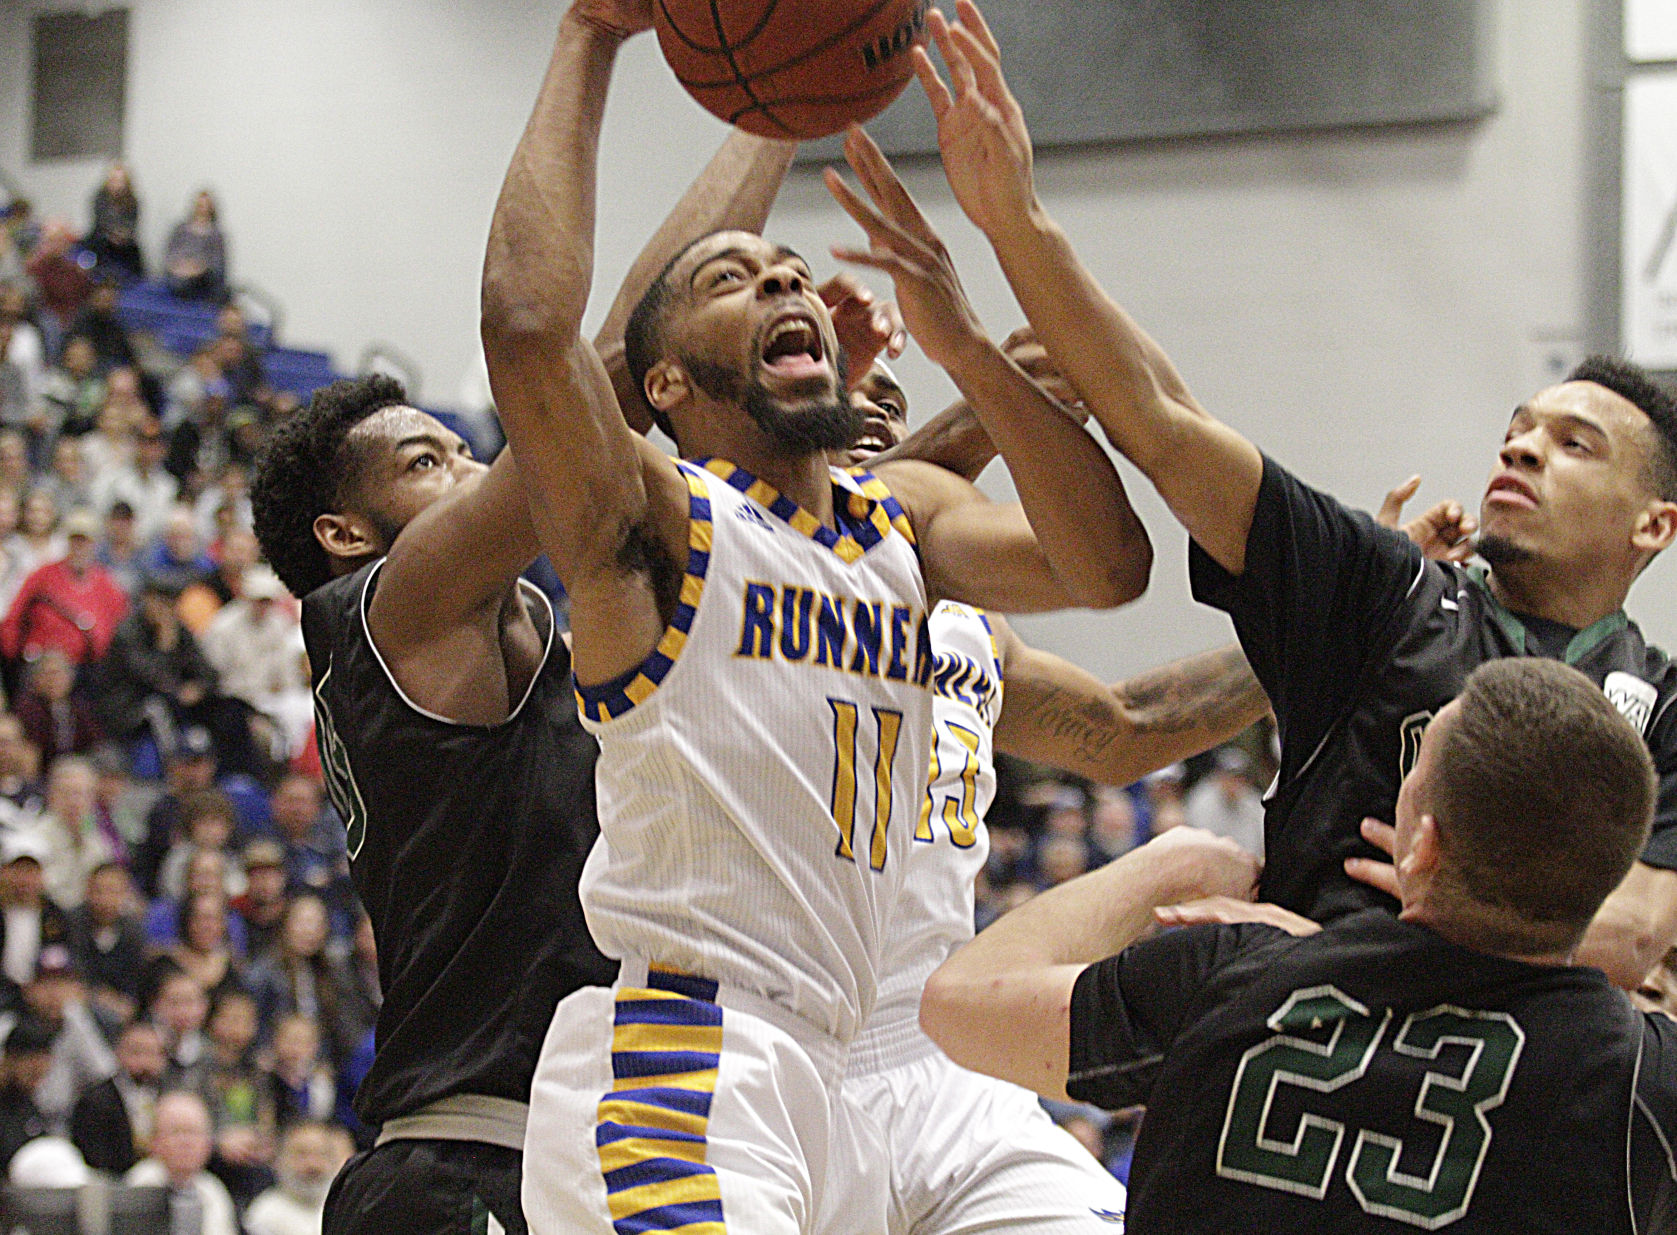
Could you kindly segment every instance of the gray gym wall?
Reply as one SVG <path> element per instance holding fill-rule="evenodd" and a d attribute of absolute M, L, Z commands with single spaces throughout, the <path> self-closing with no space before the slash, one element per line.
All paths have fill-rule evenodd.
<path fill-rule="evenodd" d="M 1421 501 L 1457 494 L 1475 506 L 1510 410 L 1600 332 L 1601 156 L 1587 156 L 1601 125 L 1591 49 L 1613 0 L 1507 0 L 1495 6 L 1492 63 L 1497 109 L 1480 122 L 1135 144 L 1044 152 L 1037 172 L 1042 193 L 1098 277 L 1164 343 L 1205 405 L 1307 478 L 1365 506 L 1412 471 L 1424 473 Z M 221 195 L 237 274 L 266 286 L 287 304 L 289 337 L 353 359 L 370 338 L 391 339 L 423 361 L 427 398 L 448 404 L 476 365 L 477 276 L 494 195 L 544 66 L 561 2 L 422 0 L 131 0 L 126 147 L 145 206 L 144 239 L 154 254 L 194 188 L 209 184 Z M 671 81 L 648 38 L 625 50 L 604 137 L 599 248 L 599 312 L 640 244 L 723 134 Z M 1184 537 L 1143 483 L 1125 471 L 1158 550 L 1152 593 L 1115 615 L 1073 614 L 1021 622 L 1029 637 L 1112 677 L 1228 639 L 1227 620 L 1187 600 Z M 20 181 L 42 210 L 84 221 L 98 163 L 27 165 L 28 24 L 35 0 L 0 0 L 0 168 Z M 974 301 L 998 338 L 1020 320 L 987 249 L 953 207 L 935 163 L 915 161 L 905 176 L 955 253 Z M 811 170 L 796 172 L 770 228 L 829 271 L 828 244 L 853 235 Z M 1677 645 L 1677 562 L 1660 562 L 1632 596 L 1632 611 L 1658 640 Z M 952 387 L 912 350 L 899 367 L 922 415 L 943 404 Z"/>

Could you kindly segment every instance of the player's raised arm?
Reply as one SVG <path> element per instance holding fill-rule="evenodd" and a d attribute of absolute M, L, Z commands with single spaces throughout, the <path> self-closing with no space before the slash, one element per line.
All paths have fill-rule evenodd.
<path fill-rule="evenodd" d="M 542 547 L 550 554 L 571 595 L 576 669 L 581 681 L 605 681 L 639 662 L 655 644 L 664 626 L 667 584 L 685 536 L 685 490 L 672 462 L 632 431 L 621 413 L 603 362 L 580 332 L 592 278 L 598 138 L 613 63 L 622 39 L 651 25 L 651 0 L 581 0 L 565 14 L 535 109 L 512 159 L 492 221 L 483 281 L 482 334 L 497 408 L 517 457 Z"/>
<path fill-rule="evenodd" d="M 929 979 L 921 1001 L 921 1027 L 956 1063 L 1063 1100 L 1069 1064 L 1069 1013 L 1072 990 L 1083 967 L 1125 948 L 1153 925 L 1155 908 L 1187 898 L 1220 895 L 1249 898 L 1257 876 L 1257 860 L 1230 841 L 1180 826 L 1109 864 L 1040 895 L 1006 915 L 953 954 Z"/>
<path fill-rule="evenodd" d="M 946 250 L 875 145 L 860 129 L 852 129 L 845 142 L 848 159 L 874 202 L 863 201 L 835 172 L 828 172 L 828 188 L 868 235 L 869 249 L 834 249 L 838 257 L 891 274 L 907 327 L 928 356 L 948 372 L 1006 460 L 1045 559 L 1069 604 L 1101 608 L 1123 603 L 1144 592 L 1152 560 L 1151 546 L 1109 457 L 1101 446 L 985 334 L 968 302 Z M 1005 539 L 1006 530 L 990 526 L 991 512 L 980 509 L 954 512 L 938 534 L 935 554 L 932 533 L 924 533 L 928 577 L 941 594 L 968 599 L 969 565 L 983 573 L 986 564 L 966 558 L 985 554 L 985 539 L 993 532 Z"/>
<path fill-rule="evenodd" d="M 593 341 L 613 381 L 623 415 L 638 432 L 646 433 L 653 425 L 652 415 L 629 371 L 624 350 L 624 331 L 638 301 L 667 263 L 695 238 L 724 229 L 760 232 L 766 222 L 797 148 L 797 143 L 764 139 L 734 128 L 636 258 Z"/>
<path fill-rule="evenodd" d="M 1034 194 L 1030 137 L 1021 112 L 1001 73 L 999 51 L 976 6 L 958 0 L 958 22 L 951 27 L 935 9 L 927 20 L 953 76 L 946 87 L 922 49 L 912 53 L 937 120 L 944 168 L 961 207 L 991 242 L 1013 291 L 1047 349 L 1115 445 L 1146 474 L 1200 546 L 1230 572 L 1239 574 L 1263 468 L 1257 448 L 1200 408 L 1162 350 L 1095 281 Z"/>
<path fill-rule="evenodd" d="M 1231 646 L 1179 660 L 1109 686 L 1083 669 L 1052 654 L 1029 646 L 999 619 L 992 619 L 1001 648 L 1006 687 L 995 733 L 996 749 L 1010 755 L 1044 763 L 1108 785 L 1128 785 L 1151 772 L 1229 741 L 1268 712 L 1268 701 L 1239 648 Z"/>

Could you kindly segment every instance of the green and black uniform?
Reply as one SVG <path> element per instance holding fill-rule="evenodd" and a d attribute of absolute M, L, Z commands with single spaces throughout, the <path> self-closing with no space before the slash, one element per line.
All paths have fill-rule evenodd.
<path fill-rule="evenodd" d="M 317 735 L 329 794 L 346 823 L 352 879 L 375 929 L 383 1003 L 377 1020 L 375 1061 L 355 1096 L 356 1113 L 383 1132 L 378 1148 L 353 1160 L 332 1187 L 324 1229 L 331 1235 L 483 1231 L 490 1212 L 509 1233 L 526 1230 L 519 1206 L 523 1117 L 540 1048 L 558 1001 L 582 986 L 611 984 L 616 969 L 592 944 L 577 895 L 579 872 L 598 832 L 593 785 L 596 746 L 577 721 L 568 654 L 550 606 L 535 588 L 524 587 L 525 601 L 546 645 L 543 662 L 507 720 L 493 727 L 459 724 L 420 709 L 396 685 L 369 634 L 366 616 L 383 561 L 314 590 L 303 602 L 303 629 L 314 681 Z"/>
<path fill-rule="evenodd" d="M 1110 1108 L 1148 1105 L 1131 1170 L 1127 1229 L 1134 1235 L 1270 1235 L 1285 1231 L 1364 1235 L 1446 1229 L 1454 1235 L 1646 1235 L 1677 1230 L 1677 1021 L 1636 1011 L 1597 969 L 1531 965 L 1468 950 L 1379 909 L 1347 916 L 1306 939 L 1263 925 L 1196 927 L 1170 932 L 1084 970 L 1071 1003 L 1070 1095 Z"/>
<path fill-rule="evenodd" d="M 1266 457 L 1241 576 L 1230 575 L 1195 544 L 1189 552 L 1194 596 L 1231 614 L 1244 652 L 1273 704 L 1281 738 L 1281 772 L 1266 801 L 1266 859 L 1260 897 L 1324 922 L 1374 904 L 1392 908 L 1396 902 L 1343 874 L 1344 857 L 1377 855 L 1358 835 L 1364 816 L 1392 822 L 1399 784 L 1414 761 L 1425 724 L 1457 695 L 1473 669 L 1490 660 L 1529 654 L 1562 659 L 1592 678 L 1646 739 L 1661 779 L 1654 831 L 1641 860 L 1654 867 L 1677 868 L 1677 672 L 1621 611 L 1580 632 L 1506 610 L 1493 596 L 1480 570 L 1426 560 L 1408 538 L 1304 484 Z"/>

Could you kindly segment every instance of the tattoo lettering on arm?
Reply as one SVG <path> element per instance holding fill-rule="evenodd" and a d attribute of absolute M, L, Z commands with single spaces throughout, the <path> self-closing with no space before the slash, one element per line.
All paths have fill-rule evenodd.
<path fill-rule="evenodd" d="M 1037 693 L 1024 717 L 1029 726 L 1056 744 L 1069 744 L 1080 759 L 1096 762 L 1105 757 L 1123 732 L 1115 722 L 1111 708 L 1089 698 L 1087 694 L 1050 684 Z"/>
<path fill-rule="evenodd" d="M 1120 697 L 1138 734 L 1175 734 L 1195 730 L 1237 728 L 1268 709 L 1268 700 L 1238 647 L 1232 646 L 1174 663 L 1119 683 Z"/>

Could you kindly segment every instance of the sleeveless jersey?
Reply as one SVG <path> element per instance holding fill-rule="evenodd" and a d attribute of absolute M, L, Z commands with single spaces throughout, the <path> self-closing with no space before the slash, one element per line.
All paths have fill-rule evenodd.
<path fill-rule="evenodd" d="M 365 617 L 383 560 L 312 591 L 303 603 L 303 628 L 313 676 L 317 735 L 328 792 L 347 826 L 352 879 L 375 928 L 383 1002 L 376 1025 L 376 1059 L 356 1095 L 356 1110 L 368 1123 L 379 1124 L 447 1096 L 470 1094 L 527 1102 L 538 1052 L 558 1001 L 581 986 L 611 983 L 616 971 L 589 939 L 576 893 L 581 866 L 596 834 L 592 772 L 596 748 L 576 719 L 567 652 L 545 597 L 527 584 L 523 593 L 547 645 L 544 661 L 509 719 L 494 727 L 454 723 L 418 708 L 396 686 L 369 634 Z"/>
<path fill-rule="evenodd" d="M 579 687 L 584 722 L 602 743 L 597 775 L 602 835 L 584 870 L 581 895 L 591 930 L 608 956 L 636 957 L 760 996 L 845 1042 L 872 1008 L 882 939 L 900 885 L 925 786 L 931 719 L 932 662 L 925 591 L 909 521 L 880 481 L 833 471 L 836 533 L 765 483 L 723 461 L 679 464 L 689 487 L 689 553 L 678 608 L 659 645 L 639 668 L 599 687 Z"/>
<path fill-rule="evenodd" d="M 1002 705 L 1002 669 L 988 620 L 982 611 L 945 601 L 935 608 L 931 620 L 933 659 L 933 745 L 928 791 L 921 805 L 905 881 L 895 909 L 881 966 L 878 1000 L 864 1032 L 866 1038 L 907 1027 L 917 1032 L 919 1000 L 928 977 L 955 949 L 974 935 L 974 884 L 987 859 L 989 840 L 983 821 L 996 791 L 992 733 Z"/>

